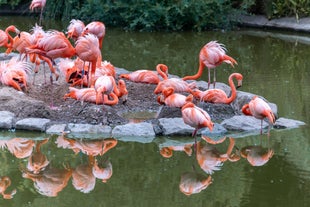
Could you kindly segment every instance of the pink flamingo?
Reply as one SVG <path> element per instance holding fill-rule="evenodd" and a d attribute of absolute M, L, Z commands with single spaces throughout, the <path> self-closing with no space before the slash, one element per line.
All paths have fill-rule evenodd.
<path fill-rule="evenodd" d="M 11 25 L 4 30 L 6 31 L 0 30 L 0 47 L 6 47 L 8 49 L 12 47 L 13 43 L 13 38 L 9 33 L 9 32 L 13 32 L 17 34 L 21 33 L 20 32 L 14 25 Z"/>
<path fill-rule="evenodd" d="M 83 31 L 85 27 L 85 25 L 81 20 L 73 19 L 70 22 L 70 23 L 67 28 L 67 38 L 71 38 L 75 41 L 81 36 Z"/>
<path fill-rule="evenodd" d="M 188 102 L 192 102 L 193 101 L 193 97 L 191 94 L 187 96 L 183 95 L 179 93 L 174 93 L 174 88 L 172 87 L 167 87 L 169 88 L 165 88 L 162 92 L 162 94 L 157 97 L 157 100 L 159 104 L 165 104 L 166 106 L 173 107 L 177 107 L 181 108 L 183 106 Z"/>
<path fill-rule="evenodd" d="M 91 76 L 90 74 L 90 79 L 88 83 L 91 87 L 94 87 L 96 66 L 97 62 L 101 62 L 102 57 L 101 56 L 101 52 L 99 46 L 98 38 L 95 35 L 91 34 L 87 34 L 89 35 L 82 36 L 77 40 L 75 48 L 77 56 L 82 60 L 85 61 L 83 62 L 87 61 L 91 64 L 90 70 Z M 83 79 L 83 75 L 82 73 L 82 77 Z"/>
<path fill-rule="evenodd" d="M 211 41 L 205 45 L 200 51 L 199 58 L 199 68 L 197 74 L 196 74 L 192 76 L 185 76 L 182 80 L 187 80 L 198 79 L 202 74 L 205 67 L 209 68 L 208 69 L 208 89 L 210 85 L 210 70 L 214 68 L 214 87 L 215 89 L 216 77 L 216 72 L 215 68 L 224 62 L 230 64 L 233 68 L 235 63 L 236 64 L 237 64 L 236 60 L 235 60 L 231 57 L 227 55 L 226 54 L 226 49 L 223 44 L 221 44 L 216 41 Z"/>
<path fill-rule="evenodd" d="M 195 128 L 192 134 L 193 137 L 195 137 L 195 143 L 194 147 L 196 148 L 196 136 L 195 136 L 198 130 L 202 128 L 208 127 L 211 132 L 213 129 L 214 124 L 211 120 L 210 115 L 205 111 L 199 107 L 195 106 L 196 105 L 191 102 L 188 102 L 183 106 L 181 110 L 182 112 L 182 116 L 184 123 L 194 128 Z"/>
<path fill-rule="evenodd" d="M 39 26 L 40 24 L 41 26 L 42 20 L 43 11 L 44 9 L 46 4 L 46 0 L 32 0 L 31 4 L 30 4 L 29 8 L 32 12 L 35 8 L 39 8 L 40 10 Z"/>
<path fill-rule="evenodd" d="M 128 74 L 122 74 L 121 73 L 120 78 L 124 78 L 134 82 L 145 83 L 153 84 L 157 84 L 160 82 L 160 78 L 157 76 L 160 75 L 164 80 L 168 79 L 167 74 L 168 68 L 166 65 L 162 64 L 158 64 L 156 67 L 157 75 L 154 71 L 148 70 L 139 70 L 132 72 Z"/>
<path fill-rule="evenodd" d="M 269 120 L 269 124 L 275 124 L 275 116 L 267 102 L 257 96 L 254 96 L 250 102 L 242 107 L 242 112 L 246 115 L 253 116 L 256 118 L 261 120 L 261 128 L 260 132 L 262 135 L 262 127 L 263 119 L 266 118 Z M 270 125 L 269 125 L 268 130 L 268 134 L 269 136 L 270 129 Z"/>
<path fill-rule="evenodd" d="M 239 73 L 234 73 L 229 76 L 229 83 L 231 90 L 231 95 L 229 98 L 223 90 L 219 89 L 209 89 L 205 91 L 201 91 L 198 89 L 194 89 L 192 92 L 193 96 L 201 100 L 202 101 L 214 103 L 220 103 L 229 104 L 234 101 L 237 95 L 236 87 L 235 86 L 233 82 L 233 78 L 235 78 L 238 82 L 237 88 L 238 86 L 239 88 L 242 84 L 242 82 L 243 76 Z"/>
<path fill-rule="evenodd" d="M 86 35 L 87 34 L 93 34 L 98 38 L 99 42 L 99 46 L 100 50 L 102 48 L 102 44 L 105 34 L 105 26 L 103 22 L 98 21 L 94 21 L 86 25 L 84 29 L 83 28 L 82 36 Z"/>

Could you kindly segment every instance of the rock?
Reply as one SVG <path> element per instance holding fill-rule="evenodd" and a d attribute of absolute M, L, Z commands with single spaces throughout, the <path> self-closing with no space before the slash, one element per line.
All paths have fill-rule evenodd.
<path fill-rule="evenodd" d="M 68 135 L 68 137 L 80 138 L 88 138 L 92 139 L 105 138 L 110 138 L 111 136 L 112 129 L 110 126 L 102 125 L 81 124 L 77 124 L 69 123 L 67 127 L 70 132 Z"/>
<path fill-rule="evenodd" d="M 220 124 L 229 131 L 247 131 L 260 130 L 261 128 L 261 120 L 254 118 L 256 117 L 250 116 L 241 115 L 237 115 L 233 117 L 225 120 Z M 270 125 L 265 121 L 263 121 L 263 128 L 267 127 Z"/>
<path fill-rule="evenodd" d="M 142 123 L 130 123 L 123 125 L 119 125 L 115 127 L 112 131 L 112 137 L 123 141 L 134 141 L 144 143 L 148 143 L 152 142 L 155 137 L 155 134 L 152 123 L 140 122 Z"/>
<path fill-rule="evenodd" d="M 15 127 L 15 114 L 8 111 L 0 111 L 0 128 L 7 129 L 11 129 Z"/>
<path fill-rule="evenodd" d="M 191 135 L 194 130 L 194 128 L 190 126 L 185 124 L 182 118 L 162 118 L 160 119 L 159 120 L 159 126 L 162 130 L 162 135 Z"/>
<path fill-rule="evenodd" d="M 67 124 L 55 124 L 53 125 L 52 125 L 49 127 L 48 128 L 46 131 L 47 134 L 57 134 L 59 135 L 63 133 L 61 132 L 64 132 L 67 126 Z"/>
<path fill-rule="evenodd" d="M 50 120 L 49 119 L 39 118 L 27 118 L 20 120 L 16 122 L 16 129 L 25 130 L 29 130 L 40 131 L 44 132 L 46 130 L 47 126 L 50 122 Z"/>
<path fill-rule="evenodd" d="M 277 119 L 273 127 L 277 129 L 295 128 L 296 128 L 300 126 L 307 124 L 301 121 L 290 119 L 284 118 L 280 118 L 278 119 Z"/>

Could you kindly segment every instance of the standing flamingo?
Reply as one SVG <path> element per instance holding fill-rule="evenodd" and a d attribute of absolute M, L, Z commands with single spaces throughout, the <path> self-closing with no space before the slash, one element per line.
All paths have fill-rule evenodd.
<path fill-rule="evenodd" d="M 235 63 L 236 64 L 237 64 L 236 60 L 235 60 L 231 57 L 227 55 L 226 54 L 226 49 L 223 44 L 221 44 L 216 41 L 211 41 L 205 45 L 201 50 L 199 56 L 199 68 L 197 74 L 196 74 L 192 76 L 187 76 L 182 79 L 185 80 L 198 79 L 202 74 L 205 67 L 209 68 L 208 69 L 208 89 L 210 85 L 210 71 L 213 67 L 214 71 L 214 87 L 215 89 L 216 77 L 216 72 L 215 68 L 224 62 L 230 64 L 233 68 Z"/>
<path fill-rule="evenodd" d="M 69 26 L 67 28 L 67 37 L 70 38 L 71 38 L 75 41 L 81 36 L 84 29 L 85 28 L 85 24 L 80 20 L 72 19 L 70 22 Z"/>
<path fill-rule="evenodd" d="M 181 110 L 182 112 L 182 116 L 184 123 L 194 128 L 195 128 L 192 134 L 193 137 L 195 137 L 195 148 L 196 146 L 196 136 L 195 136 L 198 130 L 205 127 L 208 127 L 211 132 L 213 129 L 214 123 L 212 122 L 210 117 L 208 113 L 202 109 L 196 106 L 192 102 L 188 102 L 183 106 Z"/>
<path fill-rule="evenodd" d="M 275 124 L 275 116 L 270 107 L 265 101 L 257 96 L 254 96 L 250 102 L 242 107 L 242 112 L 246 115 L 253 116 L 256 118 L 261 120 L 261 128 L 260 132 L 262 135 L 262 127 L 263 119 L 266 118 L 269 120 L 269 124 Z M 269 136 L 270 129 L 270 125 L 269 125 L 268 130 L 268 134 Z"/>
<path fill-rule="evenodd" d="M 53 66 L 53 60 L 57 58 L 70 58 L 76 54 L 75 49 L 71 44 L 70 42 L 62 32 L 56 31 L 48 31 L 45 36 L 38 40 L 37 44 L 34 45 L 27 48 L 26 51 L 28 53 L 35 53 L 41 56 L 39 57 L 48 63 L 47 64 L 49 65 L 51 71 L 51 75 L 50 77 L 52 83 L 52 73 L 55 74 L 56 80 L 58 80 L 59 76 L 59 75 L 56 71 L 56 70 Z"/>
<path fill-rule="evenodd" d="M 229 104 L 233 101 L 234 101 L 237 95 L 236 88 L 233 81 L 233 78 L 235 78 L 238 82 L 237 88 L 241 86 L 243 77 L 240 73 L 234 73 L 229 76 L 229 83 L 231 90 L 231 95 L 229 98 L 223 90 L 219 89 L 210 89 L 205 91 L 201 91 L 198 89 L 194 89 L 192 92 L 193 96 L 200 99 L 202 101 L 214 103 L 220 103 Z"/>
<path fill-rule="evenodd" d="M 93 87 L 95 82 L 95 74 L 97 61 L 101 63 L 101 52 L 99 48 L 99 43 L 98 39 L 95 35 L 91 34 L 87 34 L 89 35 L 82 36 L 77 40 L 75 48 L 77 56 L 82 60 L 85 62 L 86 61 L 90 62 L 91 67 L 89 67 L 90 69 L 90 74 L 91 72 L 90 78 L 88 82 L 88 85 L 92 85 L 90 86 Z"/>
<path fill-rule="evenodd" d="M 30 4 L 29 8 L 32 12 L 35 8 L 39 8 L 41 10 L 40 12 L 39 25 L 41 25 L 42 21 L 43 10 L 44 10 L 46 4 L 46 0 L 32 0 L 31 4 Z"/>
<path fill-rule="evenodd" d="M 4 47 L 8 49 L 12 47 L 13 43 L 13 39 L 11 35 L 10 36 L 9 32 L 13 32 L 17 34 L 21 33 L 20 32 L 14 25 L 11 25 L 4 30 L 6 31 L 0 30 L 0 47 Z"/>
<path fill-rule="evenodd" d="M 102 44 L 105 34 L 105 27 L 104 23 L 103 23 L 99 21 L 95 21 L 86 25 L 84 29 L 83 28 L 82 36 L 86 35 L 87 34 L 93 34 L 98 38 L 99 42 L 99 46 L 100 50 L 102 48 Z"/>

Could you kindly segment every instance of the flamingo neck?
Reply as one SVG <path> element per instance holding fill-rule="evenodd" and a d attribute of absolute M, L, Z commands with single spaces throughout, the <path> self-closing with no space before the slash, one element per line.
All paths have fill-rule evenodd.
<path fill-rule="evenodd" d="M 195 75 L 189 76 L 187 76 L 183 77 L 184 82 L 186 80 L 195 80 L 201 77 L 202 74 L 205 67 L 204 63 L 201 61 L 199 61 L 199 66 L 198 71 Z"/>
<path fill-rule="evenodd" d="M 158 64 L 156 68 L 157 71 L 160 76 L 165 80 L 169 79 L 168 78 L 167 74 L 168 68 L 166 65 L 162 64 Z"/>
<path fill-rule="evenodd" d="M 231 96 L 228 98 L 227 99 L 226 103 L 228 103 L 228 104 L 232 102 L 236 97 L 237 94 L 235 84 L 234 86 L 233 77 L 235 76 L 230 76 L 229 79 L 229 83 L 231 90 Z"/>

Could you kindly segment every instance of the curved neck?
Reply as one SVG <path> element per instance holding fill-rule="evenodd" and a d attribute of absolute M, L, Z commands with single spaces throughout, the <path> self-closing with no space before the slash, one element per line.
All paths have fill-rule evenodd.
<path fill-rule="evenodd" d="M 156 67 L 156 69 L 159 75 L 165 80 L 169 79 L 168 78 L 167 74 L 168 70 L 168 67 L 166 65 L 162 64 L 158 64 Z"/>
<path fill-rule="evenodd" d="M 231 90 L 231 95 L 227 100 L 228 103 L 231 103 L 236 97 L 236 93 L 237 95 L 236 90 L 236 88 L 233 81 L 234 76 L 230 76 L 229 79 L 229 83 Z"/>
<path fill-rule="evenodd" d="M 186 76 L 182 78 L 184 81 L 187 80 L 195 80 L 201 77 L 202 74 L 205 67 L 204 63 L 201 61 L 199 61 L 199 65 L 198 72 L 194 75 L 190 76 Z"/>
<path fill-rule="evenodd" d="M 16 32 L 16 28 L 12 25 L 8 27 L 7 27 L 5 31 L 6 35 L 7 33 L 8 39 L 7 47 L 12 47 L 13 43 L 13 39 L 11 35 L 10 36 L 9 32 Z"/>

